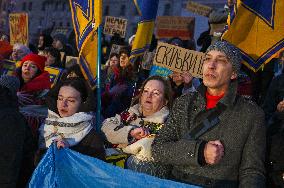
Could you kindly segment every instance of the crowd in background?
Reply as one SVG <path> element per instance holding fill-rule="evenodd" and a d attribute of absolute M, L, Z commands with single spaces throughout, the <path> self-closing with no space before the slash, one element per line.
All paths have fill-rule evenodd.
<path fill-rule="evenodd" d="M 164 125 L 171 111 L 173 102 L 178 98 L 187 94 L 196 92 L 202 83 L 202 79 L 194 78 L 188 73 L 173 72 L 169 77 L 149 76 L 150 71 L 142 68 L 142 58 L 135 59 L 134 63 L 130 62 L 131 46 L 135 35 L 127 42 L 115 34 L 109 41 L 103 40 L 102 49 L 102 69 L 101 92 L 102 102 L 101 115 L 103 120 L 101 124 L 103 130 L 96 130 L 94 125 L 96 114 L 96 91 L 90 88 L 82 73 L 79 65 L 75 64 L 70 67 L 66 67 L 66 56 L 77 56 L 76 47 L 69 44 L 65 35 L 59 34 L 51 36 L 47 33 L 41 33 L 38 38 L 38 43 L 28 47 L 22 44 L 10 45 L 8 35 L 1 37 L 0 45 L 0 60 L 9 59 L 20 63 L 12 77 L 4 75 L 0 78 L 0 145 L 2 153 L 0 157 L 0 186 L 5 185 L 9 187 L 23 187 L 28 181 L 32 173 L 49 146 L 56 140 L 57 148 L 68 147 L 81 153 L 106 161 L 109 156 L 121 154 L 128 154 L 123 167 L 139 172 L 145 173 L 162 178 L 170 178 L 169 173 L 170 166 L 158 164 L 151 155 L 151 147 L 155 136 Z M 265 119 L 267 131 L 266 170 L 267 186 L 274 187 L 284 187 L 284 163 L 283 159 L 284 129 L 283 123 L 284 117 L 284 78 L 283 71 L 284 53 L 280 53 L 279 57 L 273 59 L 261 70 L 255 73 L 242 66 L 237 79 L 238 83 L 238 94 L 259 105 L 265 113 Z M 196 50 L 195 40 L 184 41 L 176 37 L 169 39 L 163 39 L 164 42 L 191 50 Z M 64 70 L 60 79 L 52 88 L 49 73 L 44 70 L 45 66 L 57 67 Z M 196 42 L 204 53 L 216 39 L 205 31 Z M 117 53 L 110 53 L 113 43 L 124 47 Z M 157 40 L 154 35 L 149 51 L 155 51 Z"/>

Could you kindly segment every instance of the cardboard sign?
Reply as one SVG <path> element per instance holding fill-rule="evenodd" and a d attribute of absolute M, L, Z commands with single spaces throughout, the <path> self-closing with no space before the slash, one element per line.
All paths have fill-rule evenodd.
<path fill-rule="evenodd" d="M 1 77 L 3 75 L 11 75 L 9 76 L 13 75 L 14 72 L 16 68 L 16 62 L 14 61 L 7 60 L 3 60 L 1 61 L 0 62 L 0 73 Z"/>
<path fill-rule="evenodd" d="M 65 68 L 69 68 L 76 64 L 79 64 L 79 58 L 78 57 L 70 56 L 66 56 Z"/>
<path fill-rule="evenodd" d="M 204 59 L 204 55 L 203 53 L 185 49 L 180 47 L 160 42 L 157 47 L 156 53 L 153 64 L 158 66 L 165 67 L 173 71 L 181 73 L 184 72 L 189 72 L 192 76 L 200 78 L 202 78 L 202 68 Z"/>
<path fill-rule="evenodd" d="M 172 71 L 167 68 L 158 66 L 156 65 L 154 65 L 151 67 L 150 76 L 157 75 L 161 76 L 166 77 L 173 73 Z"/>
<path fill-rule="evenodd" d="M 117 33 L 123 38 L 125 38 L 127 23 L 127 19 L 119 18 L 117 17 L 107 16 L 105 17 L 104 34 L 105 34 L 113 36 L 116 32 Z"/>
<path fill-rule="evenodd" d="M 186 40 L 193 39 L 194 37 L 195 18 L 193 17 L 189 17 L 169 16 L 158 16 L 157 19 L 157 38 L 169 38 L 178 37 L 182 39 L 182 40 Z"/>
<path fill-rule="evenodd" d="M 190 11 L 197 14 L 207 17 L 208 17 L 212 10 L 212 8 L 208 6 L 200 4 L 196 2 L 194 2 L 190 0 L 191 1 L 188 1 L 186 8 Z"/>
<path fill-rule="evenodd" d="M 51 87 L 52 87 L 60 80 L 61 72 L 62 74 L 62 69 L 48 66 L 46 66 L 44 70 L 48 72 L 49 72 L 50 76 Z"/>
<path fill-rule="evenodd" d="M 28 46 L 29 44 L 28 33 L 29 35 L 28 26 L 28 14 L 26 13 L 11 13 L 10 15 L 9 13 L 9 18 L 10 36 L 10 44 L 13 45 L 16 43 L 24 44 L 24 45 Z"/>
<path fill-rule="evenodd" d="M 142 63 L 141 65 L 143 69 L 147 70 L 151 70 L 151 68 L 153 64 L 153 60 L 155 56 L 155 53 L 153 52 L 146 51 L 143 56 Z"/>

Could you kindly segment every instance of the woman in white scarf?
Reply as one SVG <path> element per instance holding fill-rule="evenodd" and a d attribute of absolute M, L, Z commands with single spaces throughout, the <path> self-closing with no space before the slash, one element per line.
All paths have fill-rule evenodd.
<path fill-rule="evenodd" d="M 39 147 L 41 151 L 45 151 L 53 142 L 56 142 L 58 148 L 64 147 L 68 147 L 84 154 L 105 160 L 105 153 L 103 143 L 99 136 L 94 129 L 94 117 L 93 112 L 95 109 L 95 105 L 93 93 L 88 87 L 84 80 L 76 78 L 66 80 L 50 91 L 48 99 L 48 116 L 45 121 L 41 126 L 39 130 L 40 135 L 39 138 Z"/>
<path fill-rule="evenodd" d="M 151 145 L 155 136 L 164 124 L 165 121 L 169 113 L 169 107 L 171 107 L 172 101 L 172 95 L 170 82 L 159 76 L 151 76 L 142 85 L 139 95 L 134 99 L 134 103 L 129 109 L 129 110 L 113 117 L 105 120 L 101 129 L 110 143 L 118 145 L 117 148 L 120 148 L 124 153 L 131 154 L 126 163 L 126 167 L 135 171 L 145 173 L 164 178 L 167 176 L 167 171 L 165 167 L 153 161 L 151 153 Z M 107 149 L 107 153 L 111 155 L 114 149 Z"/>

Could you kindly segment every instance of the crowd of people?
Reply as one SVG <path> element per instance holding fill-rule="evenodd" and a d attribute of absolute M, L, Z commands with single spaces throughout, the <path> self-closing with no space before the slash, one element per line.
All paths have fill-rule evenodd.
<path fill-rule="evenodd" d="M 20 44 L 10 45 L 8 36 L 0 44 L 6 48 L 0 51 L 0 60 L 9 59 L 19 63 L 12 76 L 0 75 L 0 148 L 2 153 L 0 157 L 0 187 L 25 187 L 34 170 L 49 147 L 54 143 L 59 148 L 69 148 L 83 154 L 108 162 L 114 156 L 124 156 L 122 167 L 138 172 L 162 178 L 205 187 L 284 187 L 284 163 L 283 159 L 284 129 L 284 96 L 283 53 L 271 63 L 277 67 L 261 91 L 254 85 L 257 75 L 248 71 L 243 65 L 239 50 L 226 41 L 215 40 L 211 42 L 203 38 L 200 43 L 205 54 L 203 69 L 203 79 L 195 78 L 187 72 L 182 73 L 174 72 L 170 76 L 149 75 L 150 70 L 144 70 L 141 65 L 143 59 L 137 58 L 134 63 L 130 62 L 131 40 L 128 45 L 118 35 L 113 36 L 110 42 L 103 41 L 101 95 L 102 99 L 101 116 L 103 120 L 99 126 L 95 126 L 96 108 L 96 89 L 91 89 L 84 77 L 78 64 L 66 67 L 66 56 L 77 56 L 76 48 L 68 44 L 67 37 L 60 33 L 52 37 L 47 34 L 40 34 L 36 49 Z M 47 65 L 65 70 L 60 79 L 52 88 L 49 73 L 44 70 Z M 194 41 L 184 41 L 176 37 L 165 42 L 196 51 Z M 123 45 L 118 53 L 110 53 L 111 44 Z M 149 50 L 154 51 L 158 43 L 154 36 Z M 101 131 L 94 128 L 101 127 Z"/>

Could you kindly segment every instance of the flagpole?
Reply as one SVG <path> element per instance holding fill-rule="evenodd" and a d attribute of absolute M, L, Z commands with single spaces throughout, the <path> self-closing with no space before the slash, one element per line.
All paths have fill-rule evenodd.
<path fill-rule="evenodd" d="M 98 40 L 97 46 L 98 44 L 97 50 L 98 48 L 97 57 L 97 88 L 96 86 L 97 94 L 97 104 L 96 121 L 96 129 L 99 133 L 100 132 L 101 126 L 101 80 L 101 46 L 102 30 L 102 26 L 101 23 L 98 27 L 98 36 L 97 34 L 98 39 L 97 42 Z"/>

